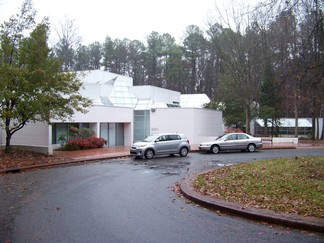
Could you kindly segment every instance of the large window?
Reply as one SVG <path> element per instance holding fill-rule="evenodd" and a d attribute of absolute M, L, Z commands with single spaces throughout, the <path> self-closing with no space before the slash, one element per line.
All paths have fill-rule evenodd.
<path fill-rule="evenodd" d="M 137 141 L 141 141 L 145 138 L 150 135 L 150 111 L 148 110 L 135 110 L 134 113 L 134 140 Z"/>
<path fill-rule="evenodd" d="M 59 144 L 63 142 L 61 141 L 65 141 L 74 138 L 76 135 L 76 133 L 74 133 L 72 128 L 77 128 L 78 130 L 80 129 L 87 128 L 91 127 L 89 123 L 55 123 L 53 124 L 52 125 L 52 144 Z"/>

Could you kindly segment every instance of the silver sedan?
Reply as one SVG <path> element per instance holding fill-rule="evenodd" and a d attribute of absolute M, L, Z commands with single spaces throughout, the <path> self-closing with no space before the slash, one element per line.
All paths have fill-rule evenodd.
<path fill-rule="evenodd" d="M 211 152 L 215 154 L 216 154 L 220 151 L 235 150 L 239 150 L 253 152 L 257 149 L 261 148 L 262 146 L 262 142 L 261 138 L 254 137 L 250 135 L 243 133 L 227 133 L 215 139 L 217 140 L 206 142 L 200 143 L 199 148 L 200 151 L 204 151 Z"/>

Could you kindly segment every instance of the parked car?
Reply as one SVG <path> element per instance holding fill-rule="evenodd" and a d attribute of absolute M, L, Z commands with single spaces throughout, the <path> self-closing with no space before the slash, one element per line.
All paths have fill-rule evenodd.
<path fill-rule="evenodd" d="M 200 151 L 206 151 L 211 152 L 215 154 L 219 153 L 219 151 L 235 150 L 237 150 L 253 152 L 257 149 L 261 148 L 263 144 L 261 138 L 254 137 L 250 135 L 243 133 L 227 133 L 215 139 L 217 140 L 206 142 L 200 143 L 199 148 Z"/>
<path fill-rule="evenodd" d="M 153 158 L 156 155 L 171 155 L 178 154 L 183 157 L 187 156 L 187 155 L 190 150 L 190 145 L 189 141 L 184 134 L 172 133 L 166 133 L 160 134 L 150 136 L 144 139 L 143 141 L 134 143 L 130 149 L 130 154 L 133 156 L 149 159 Z"/>

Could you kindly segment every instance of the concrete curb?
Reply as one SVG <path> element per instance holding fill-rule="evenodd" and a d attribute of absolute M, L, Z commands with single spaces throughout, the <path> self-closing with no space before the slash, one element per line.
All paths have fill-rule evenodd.
<path fill-rule="evenodd" d="M 222 200 L 203 195 L 194 190 L 192 186 L 194 181 L 198 176 L 207 172 L 206 170 L 205 172 L 197 173 L 191 175 L 183 180 L 183 181 L 180 185 L 180 189 L 184 196 L 190 200 L 200 205 L 210 209 L 218 210 L 227 214 L 234 215 L 252 220 L 261 221 L 284 226 L 302 229 L 305 230 L 319 232 L 324 233 L 324 220 L 312 217 L 305 217 L 294 215 L 283 214 L 279 214 L 269 210 L 250 208 L 245 207 L 241 204 L 237 203 L 229 202 Z"/>
<path fill-rule="evenodd" d="M 29 170 L 45 168 L 59 166 L 67 165 L 72 164 L 93 162 L 93 163 L 97 161 L 111 159 L 116 159 L 130 156 L 128 155 L 117 155 L 115 156 L 101 157 L 91 158 L 87 158 L 72 160 L 65 160 L 67 161 L 58 162 L 50 164 L 46 164 L 36 165 L 21 167 L 12 168 L 2 169 L 0 171 L 0 175 L 4 174 L 13 173 L 17 173 L 24 172 Z"/>

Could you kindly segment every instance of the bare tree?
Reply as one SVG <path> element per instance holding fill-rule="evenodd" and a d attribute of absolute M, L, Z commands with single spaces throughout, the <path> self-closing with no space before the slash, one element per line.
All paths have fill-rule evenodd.
<path fill-rule="evenodd" d="M 78 34 L 78 30 L 76 26 L 75 25 L 75 21 L 70 19 L 66 18 L 64 23 L 60 23 L 60 29 L 55 31 L 57 34 L 59 39 L 58 43 L 55 45 L 54 50 L 57 57 L 62 59 L 63 60 L 62 71 L 70 71 L 75 70 L 75 57 L 77 48 L 80 46 L 82 38 Z"/>

